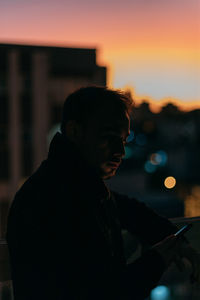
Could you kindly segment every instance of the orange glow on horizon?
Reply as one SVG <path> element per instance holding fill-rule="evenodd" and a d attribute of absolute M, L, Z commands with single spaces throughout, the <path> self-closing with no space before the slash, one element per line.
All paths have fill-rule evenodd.
<path fill-rule="evenodd" d="M 183 101 L 179 99 L 176 99 L 172 97 L 168 97 L 160 99 L 161 100 L 156 100 L 151 97 L 147 95 L 136 95 L 133 87 L 129 86 L 126 86 L 121 89 L 122 91 L 130 93 L 134 101 L 136 107 L 140 106 L 143 102 L 147 102 L 149 105 L 150 110 L 154 113 L 159 113 L 162 109 L 162 107 L 170 103 L 176 106 L 177 106 L 178 109 L 184 112 L 188 112 L 196 109 L 200 109 L 200 100 L 198 101 Z"/>
<path fill-rule="evenodd" d="M 80 0 L 68 2 L 64 1 L 28 1 L 22 0 L 20 1 L 5 1 L 0 12 L 0 42 L 16 41 L 16 43 L 49 45 L 68 47 L 91 48 L 97 49 L 97 63 L 107 67 L 107 83 L 108 87 L 120 88 L 125 85 L 135 87 L 138 92 L 138 102 L 141 98 L 150 99 L 152 109 L 157 109 L 155 103 L 164 103 L 169 100 L 162 97 L 170 96 L 170 101 L 177 103 L 185 110 L 199 106 L 200 96 L 200 90 L 198 86 L 198 81 L 200 66 L 200 35 L 199 0 L 184 0 L 162 1 L 158 0 L 146 1 L 129 0 L 119 1 L 110 1 L 104 0 L 98 1 Z M 191 101 L 187 104 L 174 98 Z M 149 96 L 143 97 L 143 93 Z"/>
<path fill-rule="evenodd" d="M 152 96 L 144 94 L 137 95 L 132 85 L 126 85 L 123 87 L 114 87 L 113 83 L 113 79 L 115 72 L 115 67 L 113 63 L 109 62 L 109 57 L 106 58 L 103 50 L 101 47 L 97 49 L 97 64 L 107 66 L 107 87 L 115 89 L 119 89 L 130 92 L 134 100 L 136 106 L 138 106 L 143 102 L 148 102 L 150 108 L 152 112 L 157 113 L 161 111 L 162 107 L 169 103 L 171 103 L 178 107 L 181 110 L 187 112 L 196 109 L 200 109 L 200 100 L 181 101 L 181 99 L 177 99 L 172 96 L 170 97 L 165 97 L 159 100 L 154 99 Z M 91 47 L 82 44 L 74 46 L 73 44 L 51 43 L 45 43 L 40 41 L 34 42 L 29 41 L 29 42 L 21 40 L 21 41 L 13 41 L 12 40 L 12 44 L 20 44 L 49 46 L 68 47 L 72 47 L 89 48 Z M 120 63 L 120 58 L 123 60 L 127 60 L 127 63 L 130 59 L 129 54 L 133 56 L 133 52 L 129 51 L 125 54 L 122 49 L 118 48 L 114 56 L 118 57 Z M 185 51 L 181 50 L 180 52 L 182 57 L 183 58 L 187 56 L 187 52 L 191 51 L 191 53 L 195 53 L 196 57 L 200 55 L 197 50 L 191 49 L 186 49 Z M 161 57 L 165 54 L 159 53 L 154 52 L 153 50 L 148 52 L 154 57 L 157 57 L 157 60 L 159 60 L 159 55 L 161 60 L 164 59 Z M 171 49 L 171 56 L 174 52 L 178 56 L 179 49 Z M 141 57 L 145 54 L 144 48 L 140 53 Z M 4 43 L 11 43 L 9 40 L 4 40 Z M 135 54 L 137 51 L 139 55 L 139 49 L 135 49 Z M 193 56 L 189 57 L 195 61 L 196 61 Z M 91 48 L 95 48 L 95 44 L 94 46 Z M 170 50 L 168 54 L 169 56 Z M 110 51 L 110 55 L 112 54 Z M 181 60 L 180 55 L 179 58 Z"/>

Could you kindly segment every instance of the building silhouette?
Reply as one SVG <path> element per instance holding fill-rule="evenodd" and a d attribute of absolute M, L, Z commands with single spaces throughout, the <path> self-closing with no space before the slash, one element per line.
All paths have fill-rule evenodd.
<path fill-rule="evenodd" d="M 96 49 L 35 46 L 8 44 L 0 44 L 0 167 L 0 237 L 4 236 L 7 213 L 10 201 L 20 185 L 39 165 L 42 160 L 46 157 L 48 148 L 47 137 L 51 128 L 60 121 L 63 102 L 70 93 L 83 86 L 94 85 L 106 85 L 106 67 L 98 66 L 96 62 Z"/>

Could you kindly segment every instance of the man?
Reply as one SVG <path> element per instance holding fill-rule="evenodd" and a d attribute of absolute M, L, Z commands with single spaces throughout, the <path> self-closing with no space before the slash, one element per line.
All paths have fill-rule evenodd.
<path fill-rule="evenodd" d="M 195 252 L 183 241 L 172 234 L 178 229 L 167 220 L 159 216 L 143 204 L 135 200 L 110 191 L 103 181 L 115 175 L 125 153 L 124 147 L 130 130 L 130 115 L 132 108 L 132 101 L 121 92 L 112 90 L 102 87 L 90 87 L 80 89 L 67 98 L 64 105 L 61 132 L 56 134 L 51 143 L 47 160 L 43 162 L 39 168 L 25 183 L 17 193 L 11 207 L 8 222 L 7 239 L 10 253 L 13 281 L 15 300 L 27 300 L 38 299 L 49 300 L 53 299 L 60 300 L 107 300 L 144 299 L 156 285 L 163 273 L 172 261 L 176 261 L 181 266 L 181 256 L 189 256 L 194 266 L 193 273 L 194 279 L 198 279 L 199 273 L 194 263 L 195 259 Z M 121 229 L 127 229 L 153 246 L 132 264 L 127 265 L 124 256 Z"/>

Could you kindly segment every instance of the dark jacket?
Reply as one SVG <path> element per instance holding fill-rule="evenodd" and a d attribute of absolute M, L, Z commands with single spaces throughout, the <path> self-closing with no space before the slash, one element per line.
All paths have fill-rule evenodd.
<path fill-rule="evenodd" d="M 159 255 L 153 250 L 148 251 L 131 265 L 127 265 L 124 256 L 121 229 L 126 229 L 152 245 L 176 230 L 169 221 L 159 216 L 143 204 L 137 201 L 110 191 L 100 179 L 96 176 L 95 171 L 89 168 L 80 157 L 73 145 L 61 134 L 57 133 L 51 143 L 48 157 L 34 174 L 28 179 L 17 193 L 10 209 L 8 220 L 7 239 L 10 254 L 15 300 L 107 300 L 144 299 L 159 280 L 165 269 L 164 263 Z"/>

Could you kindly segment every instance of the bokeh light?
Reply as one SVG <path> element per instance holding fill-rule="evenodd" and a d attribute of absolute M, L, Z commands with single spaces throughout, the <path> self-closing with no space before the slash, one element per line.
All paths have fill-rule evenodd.
<path fill-rule="evenodd" d="M 153 153 L 152 155 L 151 153 L 150 159 L 151 163 L 155 165 L 156 165 L 160 164 L 161 160 L 161 156 L 159 154 L 155 153 Z"/>
<path fill-rule="evenodd" d="M 134 152 L 132 148 L 128 146 L 125 146 L 125 157 L 122 159 L 129 159 L 133 156 L 133 152 Z"/>
<path fill-rule="evenodd" d="M 169 300 L 170 298 L 170 289 L 166 286 L 161 285 L 159 286 L 158 286 L 151 291 L 150 298 L 152 300 Z"/>
<path fill-rule="evenodd" d="M 187 195 L 184 201 L 184 216 L 186 217 L 190 217 L 199 216 L 200 214 L 200 186 L 198 185 L 196 185 L 192 187 L 191 192 L 189 195 Z"/>
<path fill-rule="evenodd" d="M 164 150 L 161 150 L 157 151 L 157 159 L 161 160 L 160 161 L 159 163 L 162 167 L 163 166 L 167 163 L 168 158 L 167 154 Z"/>
<path fill-rule="evenodd" d="M 127 139 L 127 141 L 128 143 L 133 141 L 133 140 L 135 136 L 133 131 L 131 130 L 130 129 L 130 133 Z"/>
<path fill-rule="evenodd" d="M 157 151 L 156 153 L 152 153 L 150 157 L 150 162 L 155 165 L 164 166 L 166 164 L 167 160 L 167 155 L 165 151 L 161 150 Z"/>
<path fill-rule="evenodd" d="M 151 161 L 147 161 L 144 166 L 145 171 L 148 173 L 154 173 L 156 170 L 156 165 L 151 163 Z"/>
<path fill-rule="evenodd" d="M 172 176 L 168 176 L 170 177 L 165 178 L 164 183 L 165 187 L 169 189 L 170 189 L 174 188 L 176 184 L 176 179 Z"/>

